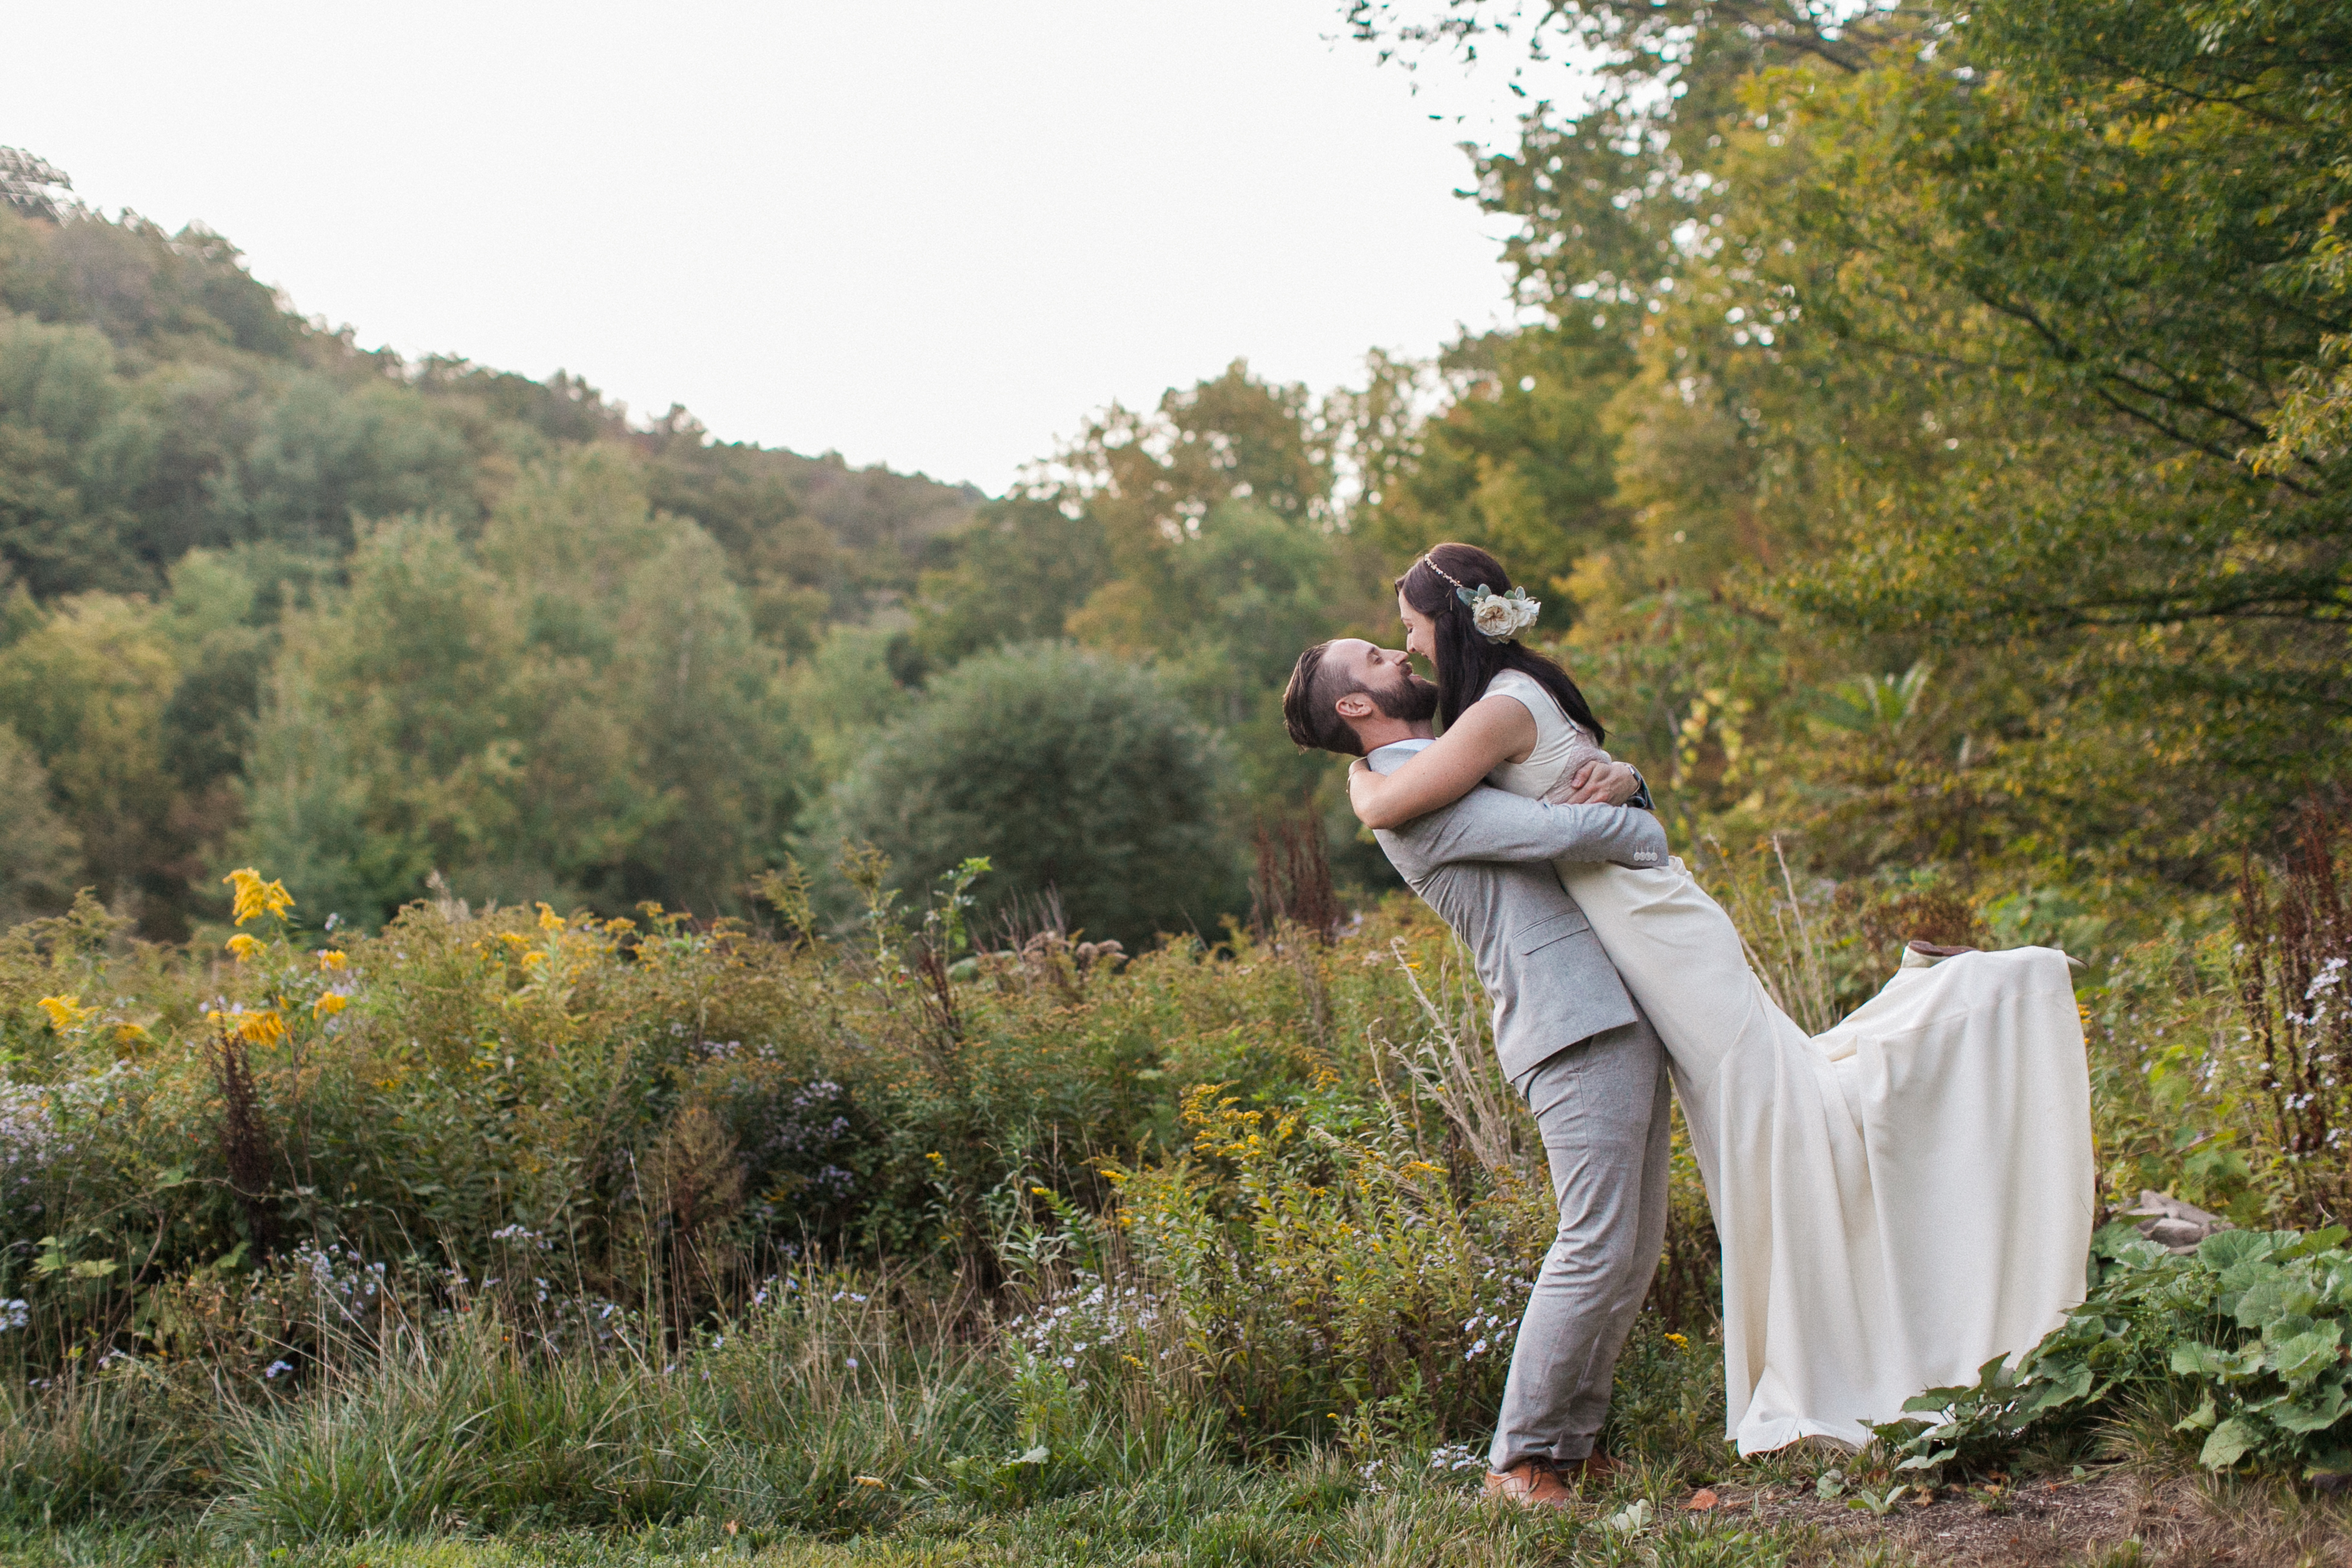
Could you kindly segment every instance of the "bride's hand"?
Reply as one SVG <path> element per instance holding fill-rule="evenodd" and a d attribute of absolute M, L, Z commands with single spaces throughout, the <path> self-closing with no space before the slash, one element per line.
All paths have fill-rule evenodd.
<path fill-rule="evenodd" d="M 1578 805 L 1594 804 L 1621 805 L 1633 799 L 1640 789 L 1640 774 L 1628 763 L 1612 761 L 1587 763 L 1553 787 L 1547 799 L 1555 804 Z"/>
<path fill-rule="evenodd" d="M 1348 785 L 1351 806 L 1361 820 L 1364 816 L 1380 777 L 1370 767 L 1367 759 L 1360 756 L 1352 760 L 1348 770 Z"/>

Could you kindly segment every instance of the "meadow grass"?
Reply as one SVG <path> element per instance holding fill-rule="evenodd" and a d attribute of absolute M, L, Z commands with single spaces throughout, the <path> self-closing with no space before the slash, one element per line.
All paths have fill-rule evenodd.
<path fill-rule="evenodd" d="M 1806 1450 L 1741 1461 L 1720 1441 L 1720 1355 L 1646 1319 L 1621 1364 L 1608 1446 L 1631 1469 L 1566 1511 L 1528 1515 L 1482 1501 L 1476 1446 L 1310 1443 L 1250 1449 L 1181 1400 L 1116 1399 L 1040 1411 L 1004 1342 L 903 1288 L 812 1271 L 784 1301 L 664 1361 L 642 1342 L 608 1352 L 536 1355 L 487 1312 L 404 1336 L 301 1393 L 262 1405 L 235 1399 L 195 1420 L 185 1395 L 119 1373 L 18 1413 L 7 1433 L 0 1563 L 416 1568 L 763 1563 L 780 1564 L 1593 1564 L 1616 1568 L 1772 1568 L 1781 1564 L 2009 1563 L 2338 1563 L 2352 1521 L 2342 1505 L 2275 1483 L 2200 1477 L 2166 1410 L 2131 1406 L 2106 1426 L 2021 1453 L 2000 1480 L 1941 1488 L 1928 1509 L 1897 1502 L 1880 1515 L 1860 1501 L 1900 1482 L 1884 1459 Z M 1704 1512 L 1687 1506 L 1705 1490 L 1722 1500 Z"/>
<path fill-rule="evenodd" d="M 1747 1564 L 1941 1562 L 2317 1564 L 2341 1561 L 2342 1508 L 2288 1481 L 2200 1472 L 2180 1390 L 2159 1384 L 1979 1470 L 1940 1477 L 1928 1506 L 1886 1456 L 1804 1452 L 1741 1462 L 1724 1444 L 1710 1232 L 1694 1170 L 1680 1158 L 1668 1259 L 1622 1363 L 1608 1445 L 1633 1468 L 1566 1512 L 1527 1518 L 1478 1500 L 1479 1464 L 1526 1279 L 1551 1226 L 1523 1114 L 1494 1081 L 1482 1005 L 1444 931 L 1394 901 L 1332 941 L 1286 929 L 1092 965 L 1058 932 L 975 957 L 961 978 L 925 966 L 919 936 L 883 909 L 862 947 L 698 928 L 653 911 L 642 924 L 422 905 L 379 936 L 318 941 L 289 928 L 229 961 L 195 963 L 126 943 L 95 907 L 0 938 L 0 1030 L 11 1056 L 0 1121 L 0 1563 L 1012 1563 Z M 2242 1158 L 2251 1068 L 2205 1050 L 2235 1003 L 2153 936 L 2086 993 L 2107 1193 L 2154 1180 L 2260 1224 L 2285 1191 Z M 1860 914 L 1829 934 L 1758 955 L 1782 988 L 1844 994 L 1873 962 Z"/>

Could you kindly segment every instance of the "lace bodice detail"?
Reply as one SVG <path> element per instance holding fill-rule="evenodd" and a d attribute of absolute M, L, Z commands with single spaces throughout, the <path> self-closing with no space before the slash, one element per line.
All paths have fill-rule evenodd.
<path fill-rule="evenodd" d="M 1524 705 L 1537 723 L 1538 742 L 1524 762 L 1502 763 L 1486 776 L 1488 784 L 1526 798 L 1543 798 L 1558 781 L 1590 762 L 1613 760 L 1585 730 L 1566 715 L 1555 698 L 1535 679 L 1519 670 L 1506 668 L 1489 681 L 1485 697 L 1509 696 Z"/>

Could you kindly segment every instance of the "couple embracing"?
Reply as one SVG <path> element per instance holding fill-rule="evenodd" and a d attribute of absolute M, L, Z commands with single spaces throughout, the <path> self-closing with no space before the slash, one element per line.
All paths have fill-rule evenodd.
<path fill-rule="evenodd" d="M 1721 1242 L 1727 1437 L 1750 1455 L 1809 1438 L 1856 1447 L 1924 1388 L 1973 1382 L 1984 1362 L 2031 1347 L 2082 1300 L 2094 1204 L 2087 1061 L 2066 957 L 2052 948 L 1958 952 L 1913 943 L 1887 987 L 1826 1034 L 1807 1037 L 1750 972 L 1738 930 L 1667 848 L 1640 775 L 1602 751 L 1604 730 L 1566 670 L 1518 640 L 1538 608 L 1484 550 L 1442 543 L 1396 581 L 1406 650 L 1343 638 L 1304 652 L 1285 694 L 1285 721 L 1297 743 L 1350 755 L 1350 800 L 1397 869 L 1465 942 L 1490 997 L 1500 1067 L 1539 1126 L 1560 1218 L 1519 1327 L 1486 1475 L 1488 1491 L 1528 1505 L 1565 1501 L 1578 1478 L 1614 1468 L 1594 1447 L 1607 1414 L 1613 1366 L 1654 1272 L 1667 1216 L 1670 1093 L 1679 1100 Z M 1434 683 L 1412 672 L 1412 654 L 1431 661 Z"/>

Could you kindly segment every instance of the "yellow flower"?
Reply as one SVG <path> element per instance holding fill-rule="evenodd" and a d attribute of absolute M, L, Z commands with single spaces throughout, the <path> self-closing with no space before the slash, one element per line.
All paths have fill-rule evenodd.
<path fill-rule="evenodd" d="M 118 1047 L 126 1048 L 150 1042 L 152 1037 L 142 1026 L 135 1023 L 125 1023 L 118 1024 L 115 1031 Z"/>
<path fill-rule="evenodd" d="M 528 945 L 527 939 L 518 933 L 509 931 L 500 933 L 499 939 L 502 942 L 513 947 L 520 948 Z"/>
<path fill-rule="evenodd" d="M 78 994 L 64 994 L 40 998 L 36 1005 L 47 1015 L 52 1029 L 60 1035 L 77 1031 L 100 1011 L 96 1006 L 81 1006 Z"/>
<path fill-rule="evenodd" d="M 545 952 L 532 951 L 523 954 L 520 963 L 524 968 L 530 969 L 544 963 L 547 957 Z"/>
<path fill-rule="evenodd" d="M 540 912 L 537 922 L 541 930 L 553 931 L 565 930 L 565 921 L 554 912 L 547 903 L 541 901 L 537 906 Z"/>
<path fill-rule="evenodd" d="M 267 1047 L 283 1040 L 288 1036 L 284 1020 L 274 1009 L 251 1014 L 208 1011 L 205 1016 L 208 1021 L 250 1044 Z"/>
<path fill-rule="evenodd" d="M 313 1012 L 314 1019 L 322 1019 L 343 1010 L 348 1005 L 348 999 L 341 994 L 332 992 L 328 992 L 321 994 L 314 1004 Z"/>
<path fill-rule="evenodd" d="M 339 950 L 320 950 L 318 953 L 319 967 L 322 972 L 345 970 L 348 965 L 348 954 Z"/>
<path fill-rule="evenodd" d="M 1669 1332 L 1663 1337 L 1677 1350 L 1686 1350 L 1689 1342 L 1686 1337 L 1679 1333 Z"/>
<path fill-rule="evenodd" d="M 239 963 L 246 962 L 260 950 L 262 944 L 257 939 L 247 933 L 238 932 L 227 940 L 226 946 Z"/>
<path fill-rule="evenodd" d="M 278 880 L 264 881 L 254 868 L 245 868 L 232 872 L 221 880 L 234 887 L 234 923 L 240 925 L 258 915 L 278 916 L 294 906 L 295 900 Z"/>

